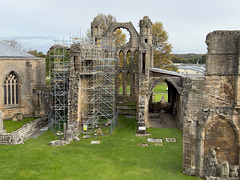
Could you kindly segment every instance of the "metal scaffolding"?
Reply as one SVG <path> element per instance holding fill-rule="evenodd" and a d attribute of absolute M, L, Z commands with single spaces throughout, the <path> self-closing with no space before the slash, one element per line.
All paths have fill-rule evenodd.
<path fill-rule="evenodd" d="M 73 94 L 69 92 L 75 91 L 74 94 L 79 94 L 77 98 L 74 95 L 74 99 L 81 108 L 78 108 L 78 118 L 81 116 L 80 120 L 82 125 L 83 132 L 91 133 L 93 129 L 102 127 L 110 130 L 106 133 L 111 135 L 116 125 L 118 117 L 116 111 L 115 89 L 116 69 L 116 63 L 114 47 L 108 42 L 101 41 L 93 42 L 89 41 L 88 39 L 72 37 L 70 42 L 64 41 L 56 42 L 49 52 L 50 87 L 50 104 L 49 127 L 53 133 L 59 136 L 63 135 L 63 127 L 65 123 L 68 124 L 69 116 L 71 113 L 69 105 L 69 96 L 73 96 Z M 79 89 L 80 91 L 72 89 L 69 91 L 70 79 L 73 74 L 74 78 L 76 74 L 79 79 Z M 74 50 L 71 49 L 74 45 L 80 51 L 74 54 Z M 79 121 L 76 119 L 70 119 L 74 121 Z M 75 73 L 71 73 L 72 69 Z M 70 48 L 72 53 L 70 55 Z"/>
<path fill-rule="evenodd" d="M 50 48 L 49 53 L 49 59 L 50 81 L 50 108 L 49 123 L 49 127 L 52 132 L 53 133 L 57 135 L 62 135 L 63 131 L 63 124 L 67 122 L 68 106 L 68 96 L 70 65 L 70 43 L 67 43 L 67 41 L 61 41 L 55 42 L 55 45 Z"/>
<path fill-rule="evenodd" d="M 108 42 L 100 41 L 96 42 L 84 41 L 78 41 L 77 45 L 81 51 L 79 60 L 77 66 L 75 63 L 76 68 L 81 79 L 81 94 L 84 94 L 82 101 L 83 101 L 82 112 L 81 116 L 82 118 L 83 130 L 88 133 L 95 128 L 102 127 L 111 127 L 108 134 L 112 133 L 112 132 L 116 125 L 117 121 L 116 105 L 115 92 L 116 66 L 115 52 L 113 47 Z"/>

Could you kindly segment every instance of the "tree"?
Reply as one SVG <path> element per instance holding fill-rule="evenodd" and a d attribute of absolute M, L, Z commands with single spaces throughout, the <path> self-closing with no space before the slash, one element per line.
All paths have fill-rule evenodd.
<path fill-rule="evenodd" d="M 116 47 L 117 46 L 122 46 L 126 44 L 126 34 L 121 32 L 123 31 L 120 29 L 116 29 L 113 34 L 113 41 Z"/>
<path fill-rule="evenodd" d="M 49 76 L 49 58 L 42 52 L 38 52 L 35 48 L 34 50 L 30 49 L 26 52 L 33 55 L 36 57 L 46 58 L 45 59 L 45 64 L 46 72 L 46 76 Z"/>
<path fill-rule="evenodd" d="M 160 22 L 155 22 L 152 26 L 152 39 L 154 51 L 154 66 L 159 68 L 171 70 L 176 70 L 175 68 L 171 68 L 171 66 L 170 66 L 172 63 L 171 59 L 173 55 L 171 53 L 172 49 L 172 45 L 167 42 L 168 38 L 168 35 L 164 28 L 162 23 Z"/>
<path fill-rule="evenodd" d="M 22 45 L 18 42 L 14 40 L 3 40 L 2 42 L 17 49 L 22 49 Z"/>
<path fill-rule="evenodd" d="M 39 57 L 46 58 L 46 55 L 42 52 L 38 52 L 36 49 L 34 50 L 29 49 L 28 52 L 30 54 L 34 55 L 35 57 Z"/>
<path fill-rule="evenodd" d="M 102 22 L 104 32 L 106 32 L 106 31 L 112 22 L 116 22 L 116 17 L 114 17 L 114 16 L 110 14 L 106 15 L 101 13 L 102 14 L 98 14 L 98 17 Z"/>

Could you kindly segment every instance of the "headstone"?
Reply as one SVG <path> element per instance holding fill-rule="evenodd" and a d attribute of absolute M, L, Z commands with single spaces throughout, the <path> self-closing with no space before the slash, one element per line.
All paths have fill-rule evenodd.
<path fill-rule="evenodd" d="M 165 138 L 165 141 L 168 142 L 176 142 L 176 138 Z"/>
<path fill-rule="evenodd" d="M 155 139 L 153 138 L 147 138 L 147 141 L 150 142 L 155 143 Z"/>
<path fill-rule="evenodd" d="M 0 109 L 0 134 L 3 133 L 3 124 L 2 111 Z"/>
<path fill-rule="evenodd" d="M 161 98 L 160 102 L 163 103 L 167 102 L 165 100 L 164 94 Z"/>
<path fill-rule="evenodd" d="M 100 144 L 101 140 L 92 140 L 90 144 Z"/>
<path fill-rule="evenodd" d="M 91 137 L 88 135 L 84 135 L 83 138 L 85 139 L 89 139 Z"/>
<path fill-rule="evenodd" d="M 228 161 L 223 161 L 221 164 L 220 174 L 222 178 L 228 178 L 229 176 L 229 165 Z"/>
<path fill-rule="evenodd" d="M 138 143 L 138 146 L 149 147 L 149 144 L 147 143 Z"/>

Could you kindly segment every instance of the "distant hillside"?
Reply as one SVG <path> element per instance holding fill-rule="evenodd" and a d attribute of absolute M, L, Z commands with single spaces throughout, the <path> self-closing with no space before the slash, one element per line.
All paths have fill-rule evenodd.
<path fill-rule="evenodd" d="M 200 64 L 205 64 L 206 62 L 206 54 L 199 54 L 190 53 L 186 54 L 173 54 L 173 58 L 170 60 L 174 63 L 178 63 L 193 64 L 197 64 L 197 62 Z"/>

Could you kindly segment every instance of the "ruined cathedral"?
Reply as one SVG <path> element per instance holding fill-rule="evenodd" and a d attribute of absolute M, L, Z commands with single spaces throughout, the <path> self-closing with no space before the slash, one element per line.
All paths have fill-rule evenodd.
<path fill-rule="evenodd" d="M 165 81 L 168 87 L 168 112 L 175 116 L 176 123 L 183 133 L 183 173 L 196 176 L 215 176 L 224 177 L 228 176 L 237 177 L 240 161 L 239 151 L 240 115 L 240 43 L 240 31 L 213 31 L 207 35 L 206 40 L 208 50 L 205 74 L 200 76 L 186 77 L 178 73 L 153 67 L 152 21 L 146 16 L 139 21 L 139 33 L 131 22 L 112 22 L 105 32 L 101 20 L 98 15 L 91 23 L 91 41 L 82 41 L 76 40 L 69 49 L 70 61 L 68 80 L 69 86 L 66 93 L 55 94 L 57 100 L 66 98 L 68 109 L 67 114 L 62 113 L 61 107 L 57 114 L 68 118 L 68 125 L 65 136 L 70 139 L 84 128 L 93 128 L 103 124 L 113 127 L 117 120 L 119 109 L 123 108 L 124 104 L 135 103 L 136 107 L 137 133 L 146 134 L 151 120 L 150 112 L 156 113 L 165 108 L 160 104 L 152 101 L 153 89 L 161 82 Z M 115 30 L 121 28 L 126 29 L 130 35 L 129 43 L 116 47 L 113 42 L 113 34 Z M 3 88 L 0 92 L 6 91 L 4 88 L 8 78 L 16 79 L 16 83 L 25 83 L 19 77 L 17 72 L 9 69 L 2 78 L 2 84 Z M 10 101 L 7 95 L 1 101 L 5 103 L 18 103 L 19 98 L 11 96 Z M 61 65 L 56 67 L 57 76 L 65 73 L 66 69 Z M 37 104 L 31 106 L 35 110 L 28 113 L 35 113 Z M 22 113 L 29 114 L 23 109 L 19 109 Z M 56 102 L 55 107 L 62 103 Z M 61 81 L 57 79 L 56 84 Z M 31 65 L 26 62 L 26 66 Z M 56 122 L 52 121 L 52 125 Z"/>
<path fill-rule="evenodd" d="M 239 75 L 240 68 L 239 51 L 239 45 L 240 31 L 215 31 L 208 34 L 206 40 L 208 48 L 207 68 L 204 76 L 189 77 L 185 77 L 177 73 L 156 68 L 153 67 L 152 23 L 146 15 L 139 23 L 140 27 L 139 34 L 130 22 L 122 23 L 114 22 L 110 25 L 106 32 L 103 31 L 103 26 L 97 16 L 91 24 L 91 35 L 95 45 L 104 48 L 101 51 L 106 62 L 113 65 L 116 63 L 115 70 L 105 65 L 107 69 L 109 82 L 105 82 L 108 88 L 111 83 L 111 72 L 115 77 L 115 96 L 116 104 L 115 111 L 123 102 L 135 102 L 137 106 L 136 118 L 138 122 L 137 133 L 145 133 L 151 119 L 149 113 L 152 109 L 157 110 L 162 108 L 152 102 L 152 95 L 154 87 L 160 82 L 165 81 L 168 86 L 168 101 L 170 113 L 174 114 L 177 123 L 179 127 L 183 132 L 183 172 L 186 174 L 200 176 L 219 174 L 221 164 L 226 162 L 232 169 L 236 169 L 239 164 L 240 159 L 239 154 L 239 136 L 240 120 L 239 111 L 240 99 L 239 88 L 240 84 Z M 88 79 L 95 78 L 94 74 L 98 70 L 92 71 L 95 65 L 93 59 L 83 58 L 86 53 L 79 45 L 72 46 L 72 61 L 74 65 L 71 70 L 70 98 L 75 98 L 71 100 L 70 107 L 70 121 L 82 124 L 87 117 L 94 114 L 95 109 L 91 103 L 82 104 L 84 98 L 93 95 L 92 81 Z M 130 34 L 130 41 L 125 45 L 120 47 L 116 47 L 114 52 L 110 49 L 111 45 L 113 32 L 119 28 L 123 28 L 128 30 Z M 103 99 L 109 99 L 108 93 L 103 93 Z M 80 90 L 85 85 L 90 92 Z M 130 93 L 127 93 L 127 85 L 130 85 Z M 211 158 L 216 159 L 212 165 L 210 165 Z M 80 76 L 73 75 L 76 71 L 80 72 Z M 122 83 L 122 91 L 120 94 L 120 86 Z"/>

